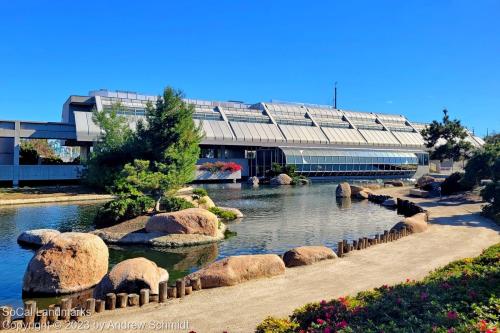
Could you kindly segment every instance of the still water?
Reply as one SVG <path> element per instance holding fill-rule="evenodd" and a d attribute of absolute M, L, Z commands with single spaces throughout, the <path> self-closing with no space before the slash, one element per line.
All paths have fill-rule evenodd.
<path fill-rule="evenodd" d="M 294 246 L 323 244 L 333 248 L 340 239 L 355 239 L 380 233 L 391 227 L 401 219 L 394 212 L 367 201 L 336 200 L 335 193 L 336 183 L 322 183 L 299 187 L 278 187 L 262 186 L 256 189 L 240 184 L 221 184 L 204 186 L 217 205 L 238 208 L 246 215 L 243 219 L 228 223 L 229 230 L 237 234 L 217 244 L 175 249 L 156 249 L 138 246 L 110 246 L 110 267 L 125 259 L 143 256 L 153 261 L 169 271 L 171 282 L 217 259 L 239 254 L 274 253 L 280 254 Z M 34 254 L 33 250 L 20 247 L 15 239 L 23 230 L 42 228 L 51 228 L 63 231 L 87 231 L 93 229 L 92 220 L 100 204 L 66 204 L 7 207 L 0 208 L 0 305 L 20 306 L 22 302 L 21 292 L 23 275 L 29 261 Z M 54 298 L 38 299 L 40 307 L 54 302 Z"/>

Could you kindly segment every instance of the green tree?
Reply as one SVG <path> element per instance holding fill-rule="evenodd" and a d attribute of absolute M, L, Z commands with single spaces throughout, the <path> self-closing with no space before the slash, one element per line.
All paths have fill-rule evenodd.
<path fill-rule="evenodd" d="M 133 161 L 134 155 L 132 147 L 133 145 L 134 135 L 128 124 L 127 119 L 123 116 L 119 114 L 123 109 L 122 104 L 113 104 L 111 109 L 100 111 L 94 110 L 92 120 L 101 130 L 101 136 L 93 143 L 93 150 L 87 163 L 87 168 L 84 177 L 86 183 L 94 187 L 102 189 L 108 189 L 113 185 L 124 165 L 129 162 Z"/>
<path fill-rule="evenodd" d="M 451 120 L 446 109 L 443 110 L 444 115 L 441 123 L 435 120 L 421 132 L 426 144 L 426 147 L 432 149 L 430 156 L 429 158 L 442 161 L 445 159 L 451 159 L 455 161 L 465 158 L 465 154 L 472 148 L 471 144 L 464 139 L 467 137 L 467 131 L 461 124 L 460 120 L 455 119 Z"/>
<path fill-rule="evenodd" d="M 149 104 L 146 111 L 146 121 L 138 124 L 137 141 L 143 148 L 141 159 L 155 161 L 150 166 L 151 172 L 162 172 L 166 178 L 161 182 L 165 192 L 173 191 L 194 179 L 196 162 L 199 158 L 200 150 L 199 145 L 202 138 L 201 130 L 193 121 L 194 106 L 183 102 L 183 93 L 168 86 L 164 91 L 163 96 L 159 97 L 155 105 Z"/>
<path fill-rule="evenodd" d="M 129 193 L 133 195 L 146 195 L 154 198 L 155 202 L 155 210 L 158 211 L 160 206 L 160 202 L 165 193 L 168 188 L 167 175 L 158 171 L 151 171 L 150 161 L 134 159 L 133 163 L 126 164 L 120 174 L 120 177 L 115 182 L 115 191 L 122 194 L 125 193 Z"/>

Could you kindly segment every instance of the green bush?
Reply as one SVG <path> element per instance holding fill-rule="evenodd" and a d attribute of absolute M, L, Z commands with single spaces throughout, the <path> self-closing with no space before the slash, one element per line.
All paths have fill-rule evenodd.
<path fill-rule="evenodd" d="M 445 195 L 449 195 L 455 193 L 465 190 L 462 185 L 461 183 L 462 177 L 463 179 L 464 174 L 459 172 L 455 172 L 446 178 L 441 184 L 441 193 Z"/>
<path fill-rule="evenodd" d="M 113 225 L 120 222 L 145 214 L 146 212 L 154 207 L 155 201 L 150 197 L 143 195 L 137 196 L 124 196 L 108 202 L 104 206 L 100 208 L 95 218 L 96 225 L 100 227 Z"/>
<path fill-rule="evenodd" d="M 271 317 L 267 317 L 261 324 L 257 326 L 255 333 L 282 333 L 293 332 L 297 327 L 298 329 L 298 324 L 297 324 L 286 319 L 279 319 Z"/>
<path fill-rule="evenodd" d="M 207 196 L 208 194 L 206 190 L 202 188 L 195 188 L 197 189 L 193 189 L 192 194 L 193 192 L 193 199 L 198 199 L 202 197 Z"/>
<path fill-rule="evenodd" d="M 495 332 L 499 323 L 500 291 L 500 243 L 486 250 L 479 257 L 465 259 L 453 262 L 431 273 L 422 282 L 409 281 L 393 286 L 383 286 L 374 290 L 361 292 L 353 297 L 343 297 L 329 301 L 309 304 L 295 311 L 288 321 L 269 318 L 258 326 L 257 332 L 306 332 L 310 333 L 339 332 L 364 332 L 369 333 L 388 332 Z"/>
<path fill-rule="evenodd" d="M 237 214 L 231 211 L 225 210 L 218 207 L 210 207 L 212 208 L 207 209 L 218 217 L 224 220 L 233 220 L 237 218 Z"/>
<path fill-rule="evenodd" d="M 38 164 L 39 155 L 37 151 L 34 147 L 30 146 L 24 146 L 24 145 L 20 147 L 20 159 L 19 163 L 22 165 L 34 165 Z"/>
<path fill-rule="evenodd" d="M 163 210 L 169 212 L 173 212 L 195 207 L 192 203 L 183 198 L 177 197 L 164 197 L 160 202 L 160 210 Z"/>

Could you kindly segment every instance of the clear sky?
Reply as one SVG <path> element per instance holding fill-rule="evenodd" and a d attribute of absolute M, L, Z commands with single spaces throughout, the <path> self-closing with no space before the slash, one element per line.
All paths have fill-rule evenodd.
<path fill-rule="evenodd" d="M 491 130 L 500 131 L 500 0 L 457 1 L 445 0 L 343 1 L 240 1 L 230 0 L 208 1 L 76 1 L 58 0 L 16 1 L 0 0 L 0 119 L 59 121 L 62 105 L 70 94 L 86 95 L 90 90 L 102 88 L 157 94 L 167 85 L 182 89 L 188 97 L 215 100 L 241 100 L 247 102 L 278 100 L 324 104 L 332 104 L 333 83 L 338 80 L 338 104 L 342 109 L 402 114 L 414 121 L 428 121 L 440 117 L 443 106 L 480 136 Z"/>

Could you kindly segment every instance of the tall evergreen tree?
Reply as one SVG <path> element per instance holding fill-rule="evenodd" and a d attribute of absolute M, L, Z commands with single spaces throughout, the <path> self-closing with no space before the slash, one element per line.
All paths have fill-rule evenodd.
<path fill-rule="evenodd" d="M 195 175 L 195 166 L 200 154 L 199 146 L 202 136 L 200 128 L 196 126 L 193 120 L 194 106 L 183 102 L 183 93 L 168 86 L 164 91 L 163 96 L 159 97 L 155 105 L 149 105 L 146 111 L 146 122 L 139 123 L 137 133 L 137 144 L 141 146 L 142 152 L 140 158 L 151 161 L 150 167 L 152 172 L 160 172 L 164 174 L 166 179 L 162 182 L 165 192 L 172 191 L 193 180 Z"/>
<path fill-rule="evenodd" d="M 429 158 L 442 161 L 445 159 L 452 159 L 453 161 L 457 161 L 465 157 L 465 155 L 472 147 L 472 145 L 464 139 L 467 137 L 467 131 L 461 124 L 460 120 L 455 119 L 451 120 L 446 109 L 443 110 L 444 115 L 441 123 L 435 120 L 421 132 L 426 144 L 426 147 L 432 149 L 430 156 Z"/>

